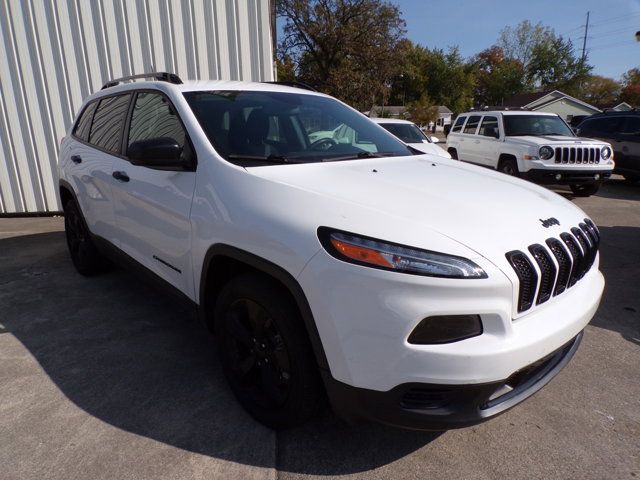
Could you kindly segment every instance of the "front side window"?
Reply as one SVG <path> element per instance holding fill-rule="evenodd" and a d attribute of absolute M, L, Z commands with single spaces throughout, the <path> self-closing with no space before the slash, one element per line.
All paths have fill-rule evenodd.
<path fill-rule="evenodd" d="M 218 153 L 226 159 L 236 163 L 256 162 L 279 163 L 295 163 L 346 160 L 376 156 L 404 156 L 413 154 L 404 144 L 365 117 L 331 98 L 316 95 L 280 92 L 248 91 L 202 91 L 184 93 L 186 98 L 200 124 Z"/>
<path fill-rule="evenodd" d="M 452 129 L 451 132 L 460 132 L 465 121 L 467 117 L 465 116 L 461 116 L 456 120 L 455 124 Z"/>
<path fill-rule="evenodd" d="M 92 118 L 98 103 L 97 101 L 93 101 L 87 105 L 81 115 L 76 124 L 72 134 L 84 141 L 88 141 L 90 131 L 91 127 Z"/>
<path fill-rule="evenodd" d="M 525 114 L 523 115 L 504 115 L 503 119 L 505 134 L 507 136 L 546 136 L 550 135 L 565 136 L 575 136 L 572 131 L 561 118 L 555 115 L 545 115 Z"/>
<path fill-rule="evenodd" d="M 498 126 L 498 121 L 497 117 L 493 116 L 485 116 L 482 121 L 480 129 L 480 135 L 486 136 L 488 137 L 497 138 L 499 133 Z"/>
<path fill-rule="evenodd" d="M 137 94 L 134 107 L 132 113 L 128 139 L 127 143 L 128 147 L 133 143 L 138 141 L 159 138 L 170 138 L 174 140 L 182 147 L 184 147 L 186 135 L 183 127 L 178 117 L 173 108 L 168 101 L 163 95 L 149 92 L 142 92 Z"/>
<path fill-rule="evenodd" d="M 479 116 L 470 116 L 464 128 L 464 129 L 463 133 L 468 134 L 475 134 L 481 117 Z"/>
<path fill-rule="evenodd" d="M 406 143 L 418 143 L 429 142 L 428 138 L 424 134 L 415 124 L 395 123 L 381 123 L 380 125 L 388 131 Z"/>
<path fill-rule="evenodd" d="M 91 129 L 89 136 L 89 143 L 109 152 L 116 153 L 120 153 L 120 149 L 122 138 L 122 131 L 125 118 L 129 104 L 130 94 L 114 96 L 101 99 L 93 118 Z"/>

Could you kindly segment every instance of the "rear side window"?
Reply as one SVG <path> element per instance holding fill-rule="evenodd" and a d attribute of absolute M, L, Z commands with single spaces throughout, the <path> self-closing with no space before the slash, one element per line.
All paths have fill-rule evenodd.
<path fill-rule="evenodd" d="M 455 124 L 452 129 L 451 132 L 460 132 L 465 121 L 467 117 L 465 116 L 461 116 L 456 120 Z"/>
<path fill-rule="evenodd" d="M 163 137 L 167 137 L 176 141 L 180 146 L 184 147 L 186 135 L 183 127 L 178 117 L 170 103 L 163 95 L 154 93 L 142 92 L 137 94 L 132 114 L 128 140 L 128 146 L 137 141 L 146 140 Z"/>
<path fill-rule="evenodd" d="M 481 117 L 479 116 L 470 116 L 465 126 L 463 133 L 468 134 L 475 134 L 478 125 Z"/>
<path fill-rule="evenodd" d="M 130 94 L 122 95 L 105 98 L 101 100 L 94 115 L 91 129 L 89 137 L 89 142 L 97 147 L 112 153 L 120 153 L 120 149 L 122 138 L 122 131 L 125 118 L 129 104 Z"/>
<path fill-rule="evenodd" d="M 491 116 L 485 116 L 483 118 L 479 134 L 488 137 L 496 138 L 498 131 L 498 121 L 497 117 Z"/>
<path fill-rule="evenodd" d="M 94 101 L 87 105 L 81 114 L 75 126 L 73 131 L 73 135 L 79 138 L 84 141 L 88 141 L 90 128 L 91 128 L 91 121 L 98 102 Z"/>

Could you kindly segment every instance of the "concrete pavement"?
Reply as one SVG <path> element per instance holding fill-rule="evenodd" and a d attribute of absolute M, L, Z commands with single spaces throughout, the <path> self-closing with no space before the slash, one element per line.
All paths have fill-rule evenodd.
<path fill-rule="evenodd" d="M 497 419 L 476 427 L 440 433 L 402 431 L 371 424 L 346 426 L 327 412 L 305 426 L 277 434 L 256 423 L 238 406 L 226 385 L 209 338 L 188 309 L 142 283 L 137 277 L 121 269 L 88 280 L 76 274 L 67 255 L 61 218 L 0 219 L 0 479 L 67 479 L 312 478 L 344 476 L 351 478 L 451 478 L 460 479 L 531 478 L 620 479 L 640 477 L 640 207 L 640 187 L 615 180 L 608 183 L 596 197 L 574 200 L 599 224 L 602 234 L 602 264 L 607 284 L 602 306 L 586 331 L 582 346 L 568 367 L 536 396 Z"/>

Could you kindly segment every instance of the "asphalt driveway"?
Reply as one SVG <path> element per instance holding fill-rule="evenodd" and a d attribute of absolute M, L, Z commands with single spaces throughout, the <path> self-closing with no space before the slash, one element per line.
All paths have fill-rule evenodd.
<path fill-rule="evenodd" d="M 149 287 L 129 272 L 117 269 L 89 280 L 76 274 L 67 255 L 61 218 L 0 219 L 0 479 L 124 479 L 303 478 L 338 476 L 353 478 L 416 478 L 492 479 L 499 478 L 617 479 L 640 478 L 640 188 L 614 179 L 595 197 L 574 200 L 601 226 L 601 267 L 608 282 L 601 308 L 586 330 L 583 343 L 570 365 L 537 395 L 499 418 L 477 427 L 438 433 L 402 431 L 371 424 L 347 426 L 327 412 L 302 428 L 276 433 L 256 423 L 238 406 L 225 383 L 211 341 L 190 310 Z"/>

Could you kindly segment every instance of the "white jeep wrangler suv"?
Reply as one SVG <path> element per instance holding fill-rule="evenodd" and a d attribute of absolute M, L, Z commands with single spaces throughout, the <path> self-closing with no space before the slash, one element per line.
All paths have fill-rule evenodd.
<path fill-rule="evenodd" d="M 435 155 L 417 154 L 381 127 L 343 103 L 319 93 L 283 85 L 221 81 L 183 83 L 175 75 L 163 73 L 115 79 L 88 99 L 61 145 L 59 161 L 60 195 L 64 206 L 67 241 L 73 264 L 83 276 L 100 272 L 106 257 L 132 265 L 198 308 L 201 318 L 214 333 L 224 372 L 237 398 L 256 419 L 277 429 L 303 422 L 315 413 L 326 394 L 336 412 L 348 418 L 367 418 L 416 429 L 444 429 L 475 424 L 499 414 L 535 393 L 560 371 L 577 350 L 584 329 L 598 307 L 605 280 L 598 269 L 599 230 L 576 205 L 542 187 Z M 314 131 L 331 131 L 342 124 L 353 130 L 353 144 L 328 138 L 309 139 Z M 156 80 L 129 82 L 140 77 Z"/>
<path fill-rule="evenodd" d="M 576 137 L 572 129 L 555 113 L 504 110 L 506 111 L 477 111 L 460 114 L 447 137 L 447 149 L 453 158 L 495 169 L 507 174 L 527 179 L 537 183 L 569 185 L 576 196 L 588 196 L 596 193 L 603 180 L 610 176 L 614 168 L 613 151 L 609 143 Z"/>

